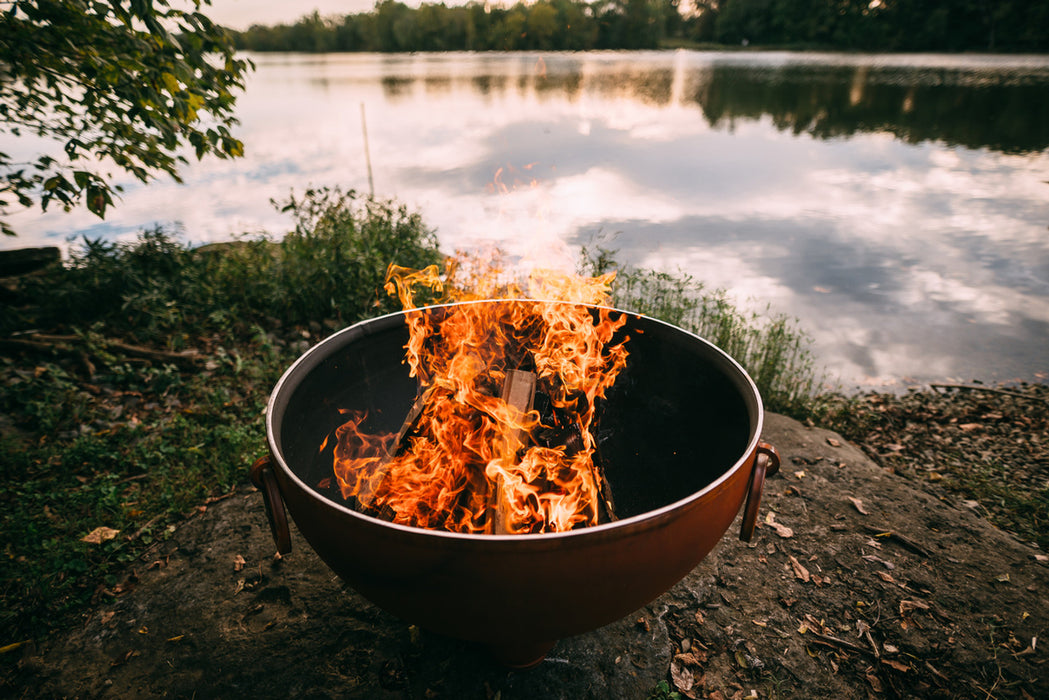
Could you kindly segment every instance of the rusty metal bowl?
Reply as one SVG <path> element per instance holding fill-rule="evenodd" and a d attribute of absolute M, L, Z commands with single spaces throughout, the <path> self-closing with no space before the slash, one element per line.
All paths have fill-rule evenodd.
<path fill-rule="evenodd" d="M 252 467 L 252 478 L 262 491 L 279 551 L 291 551 L 285 506 L 309 544 L 334 572 L 372 602 L 406 621 L 445 635 L 485 643 L 507 666 L 524 667 L 540 661 L 556 640 L 600 627 L 635 611 L 665 592 L 697 565 L 720 540 L 746 501 L 740 539 L 748 539 L 756 521 L 763 479 L 779 467 L 775 449 L 759 440 L 764 416 L 759 391 L 741 366 L 723 351 L 694 334 L 652 318 L 630 314 L 622 332 L 630 333 L 628 363 L 605 402 L 597 438 L 620 520 L 557 534 L 500 535 L 458 534 L 392 524 L 352 510 L 320 486 L 331 473 L 331 457 L 317 451 L 326 436 L 344 420 L 338 409 L 368 409 L 386 431 L 397 431 L 418 390 L 403 360 L 408 334 L 403 312 L 361 322 L 329 337 L 302 355 L 282 376 L 271 395 L 266 417 L 269 454 Z"/>

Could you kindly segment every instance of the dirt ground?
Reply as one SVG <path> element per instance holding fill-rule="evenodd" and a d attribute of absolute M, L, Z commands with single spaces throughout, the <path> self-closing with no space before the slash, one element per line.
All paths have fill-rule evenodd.
<path fill-rule="evenodd" d="M 130 571 L 122 595 L 102 601 L 77 630 L 42 647 L 27 647 L 2 656 L 2 692 L 15 698 L 91 697 L 574 698 L 666 698 L 671 690 L 689 698 L 1043 698 L 1049 696 L 1048 641 L 1039 642 L 1049 624 L 1049 557 L 990 525 L 975 509 L 952 505 L 871 461 L 860 449 L 836 434 L 768 413 L 763 438 L 778 448 L 784 460 L 779 474 L 767 481 L 758 528 L 751 544 L 738 542 L 736 524 L 714 551 L 684 579 L 649 606 L 608 627 L 559 642 L 544 662 L 530 671 L 508 671 L 494 664 L 480 648 L 420 631 L 379 610 L 335 579 L 299 536 L 292 555 L 276 563 L 259 493 L 248 487 L 202 510 Z"/>

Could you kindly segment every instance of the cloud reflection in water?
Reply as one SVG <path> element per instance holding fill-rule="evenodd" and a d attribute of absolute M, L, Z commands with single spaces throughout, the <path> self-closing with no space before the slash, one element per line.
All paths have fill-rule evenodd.
<path fill-rule="evenodd" d="M 1026 57 L 872 57 L 817 54 L 715 54 L 661 53 L 262 56 L 238 105 L 247 157 L 238 161 L 204 161 L 184 170 L 185 185 L 165 181 L 131 188 L 103 226 L 87 212 L 12 217 L 24 244 L 51 242 L 77 232 L 125 237 L 155 222 L 180 221 L 188 238 L 204 243 L 247 231 L 282 232 L 290 223 L 268 203 L 315 184 L 367 190 L 361 118 L 364 103 L 376 189 L 419 209 L 448 249 L 495 242 L 528 262 L 572 266 L 577 246 L 603 237 L 626 262 L 688 272 L 713 287 L 724 286 L 739 300 L 798 316 L 817 341 L 816 350 L 846 385 L 903 378 L 1005 379 L 1049 371 L 1049 246 L 1045 235 L 1049 217 L 1049 122 L 1049 59 Z"/>

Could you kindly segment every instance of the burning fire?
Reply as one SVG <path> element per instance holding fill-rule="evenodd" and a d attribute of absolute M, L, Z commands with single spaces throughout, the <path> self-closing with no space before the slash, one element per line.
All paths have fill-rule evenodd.
<path fill-rule="evenodd" d="M 533 273 L 527 283 L 527 296 L 517 283 L 506 282 L 495 267 L 477 269 L 477 261 L 459 259 L 448 264 L 443 280 L 436 266 L 414 271 L 391 265 L 387 275 L 387 292 L 400 296 L 410 331 L 405 360 L 420 384 L 418 397 L 398 434 L 368 435 L 359 430 L 365 416 L 354 415 L 335 431 L 334 474 L 343 496 L 359 510 L 401 524 L 466 533 L 532 533 L 565 531 L 615 517 L 608 490 L 596 456 L 595 424 L 598 404 L 627 362 L 626 338 L 615 335 L 627 319 L 620 312 L 586 306 L 606 304 L 614 273 L 589 279 L 552 272 Z M 497 300 L 424 309 L 416 305 L 417 294 L 426 288 L 443 302 L 501 298 Z M 469 276 L 470 294 L 459 285 Z"/>

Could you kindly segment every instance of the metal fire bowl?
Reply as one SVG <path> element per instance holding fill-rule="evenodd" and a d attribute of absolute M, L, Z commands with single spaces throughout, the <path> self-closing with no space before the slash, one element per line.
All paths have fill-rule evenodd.
<path fill-rule="evenodd" d="M 629 361 L 603 405 L 597 440 L 620 520 L 564 533 L 523 535 L 476 535 L 449 533 L 393 524 L 353 511 L 317 485 L 331 475 L 331 451 L 317 452 L 325 437 L 345 419 L 337 409 L 368 409 L 370 430 L 396 432 L 412 404 L 418 387 L 402 360 L 408 335 L 403 312 L 356 324 L 328 338 L 302 355 L 278 381 L 266 411 L 269 455 L 256 462 L 251 475 L 264 494 L 272 530 L 280 551 L 291 551 L 285 505 L 308 543 L 335 573 L 373 603 L 409 622 L 445 635 L 485 643 L 507 665 L 521 667 L 539 662 L 557 639 L 595 629 L 635 611 L 665 592 L 697 565 L 719 541 L 747 500 L 740 538 L 748 540 L 755 524 L 764 476 L 779 468 L 775 449 L 759 441 L 763 419 L 761 398 L 752 380 L 735 360 L 703 338 L 652 318 L 630 314 L 622 332 L 629 334 Z M 444 313 L 444 306 L 426 312 Z"/>

